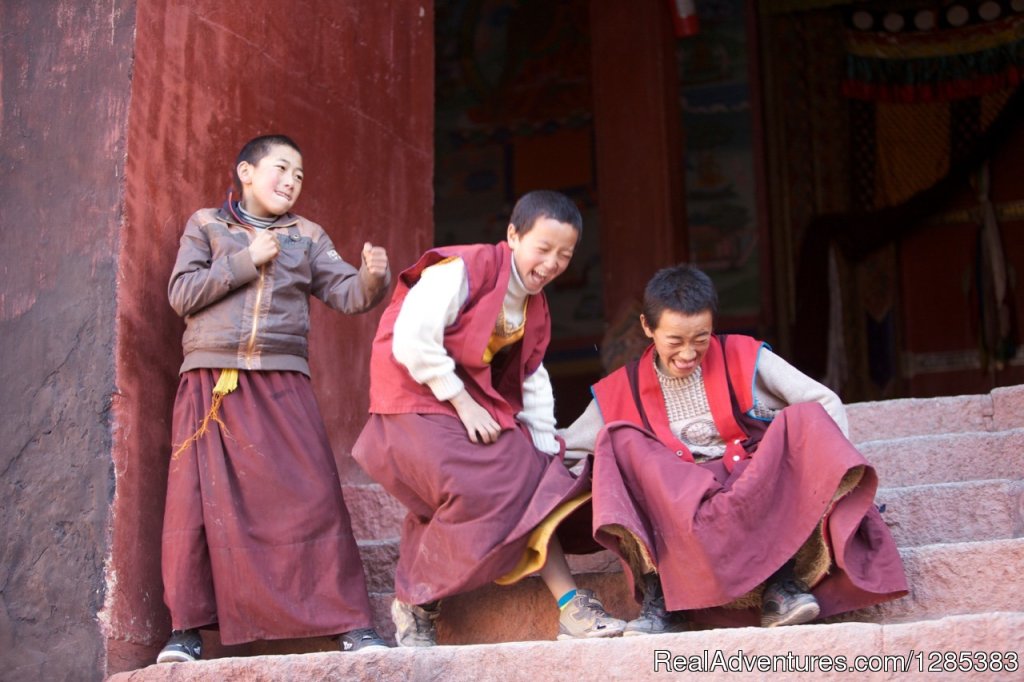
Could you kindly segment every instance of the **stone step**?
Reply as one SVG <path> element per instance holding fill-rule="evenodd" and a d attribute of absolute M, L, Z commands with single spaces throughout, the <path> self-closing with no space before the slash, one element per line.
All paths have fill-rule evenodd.
<path fill-rule="evenodd" d="M 968 431 L 996 431 L 1017 428 L 1024 424 L 1024 385 L 993 389 L 990 394 L 964 395 L 947 397 L 899 399 L 847 404 L 851 439 L 856 443 L 869 440 L 886 439 L 919 435 L 934 435 Z"/>
<path fill-rule="evenodd" d="M 1015 538 L 1024 536 L 1024 480 L 986 480 L 878 489 L 875 502 L 884 510 L 882 515 L 899 547 L 908 547 L 932 544 Z"/>
<path fill-rule="evenodd" d="M 626 680 L 665 679 L 666 674 L 701 673 L 701 680 L 772 679 L 796 679 L 799 673 L 812 672 L 818 681 L 917 679 L 962 679 L 998 681 L 1021 678 L 1020 656 L 1024 648 L 1024 613 L 1008 611 L 974 615 L 954 615 L 931 621 L 896 624 L 858 623 L 820 624 L 771 629 L 743 628 L 600 640 L 549 641 L 368 651 L 360 654 L 326 653 L 286 656 L 260 656 L 202 661 L 196 663 L 155 665 L 110 677 L 108 682 L 154 682 L 284 680 L 319 682 L 347 679 L 390 681 L 433 680 L 485 682 L 514 680 L 593 679 Z M 962 661 L 971 672 L 945 672 L 961 662 L 960 652 L 975 652 Z"/>
<path fill-rule="evenodd" d="M 948 482 L 1001 479 L 1020 477 L 1024 469 L 1024 429 L 1017 428 L 995 432 L 977 432 L 911 437 L 859 443 L 858 448 L 875 468 L 882 486 L 889 488 Z"/>
<path fill-rule="evenodd" d="M 1024 610 L 1024 581 L 1018 568 L 1024 564 L 1024 538 L 968 543 L 940 544 L 901 549 L 911 593 L 902 599 L 833 618 L 831 622 L 892 623 L 933 620 L 949 615 Z M 537 578 L 528 578 L 515 585 L 504 587 L 492 585 L 445 600 L 438 623 L 439 641 L 444 644 L 470 644 L 553 640 L 557 631 L 557 611 L 547 590 Z M 210 660 L 225 657 L 280 655 L 334 651 L 337 644 L 326 638 L 257 642 L 231 647 L 220 646 L 216 631 L 203 631 L 205 655 Z M 631 619 L 637 615 L 638 608 L 616 567 L 616 571 L 579 574 L 576 578 L 579 585 L 596 591 L 610 612 L 620 618 Z M 393 642 L 394 629 L 389 610 L 394 596 L 389 586 L 385 591 L 371 591 L 370 598 L 374 621 L 381 635 Z M 148 658 L 153 660 L 163 642 L 150 644 Z M 716 633 L 728 634 L 732 630 L 718 629 Z"/>
<path fill-rule="evenodd" d="M 904 598 L 841 616 L 836 619 L 883 623 L 936 619 L 947 615 L 1004 610 L 1024 611 L 1024 581 L 1019 568 L 1024 565 L 1024 538 L 942 544 L 903 548 L 901 552 L 911 592 Z M 530 578 L 508 587 L 491 585 L 445 600 L 438 624 L 440 642 L 452 644 L 485 643 L 553 639 L 557 631 L 557 615 L 553 600 L 538 578 Z M 639 609 L 625 583 L 622 573 L 617 570 L 613 572 L 580 574 L 576 576 L 579 586 L 594 589 L 611 614 L 627 620 L 636 616 Z M 377 621 L 381 635 L 393 636 L 393 627 L 385 611 L 383 621 Z M 386 599 L 388 595 L 382 591 L 374 598 Z"/>
<path fill-rule="evenodd" d="M 1024 473 L 1024 427 L 996 432 L 977 432 L 905 437 L 859 443 L 859 449 L 876 468 L 881 485 L 889 489 L 924 484 L 1010 478 Z M 353 530 L 358 540 L 380 539 L 400 536 L 405 508 L 378 484 L 344 485 L 343 492 L 352 518 Z"/>
<path fill-rule="evenodd" d="M 353 532 L 356 539 L 361 541 L 396 537 L 400 536 L 402 524 L 406 511 L 404 507 L 377 483 L 355 485 L 343 485 L 342 490 L 344 499 L 351 518 Z"/>

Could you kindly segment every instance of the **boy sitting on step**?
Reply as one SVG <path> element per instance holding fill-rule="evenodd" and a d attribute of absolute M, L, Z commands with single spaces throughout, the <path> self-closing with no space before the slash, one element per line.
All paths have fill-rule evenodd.
<path fill-rule="evenodd" d="M 777 626 L 798 624 L 904 596 L 908 590 L 900 556 L 890 533 L 873 503 L 878 480 L 872 467 L 847 439 L 846 411 L 834 392 L 795 369 L 760 341 L 747 336 L 714 334 L 717 294 L 709 277 L 694 267 L 682 265 L 658 271 L 647 285 L 639 324 L 652 343 L 640 359 L 618 369 L 592 387 L 594 400 L 581 417 L 563 433 L 568 448 L 593 454 L 594 538 L 622 558 L 628 583 L 642 603 L 641 616 L 627 624 L 624 635 L 656 634 L 686 628 L 685 620 L 716 624 Z"/>

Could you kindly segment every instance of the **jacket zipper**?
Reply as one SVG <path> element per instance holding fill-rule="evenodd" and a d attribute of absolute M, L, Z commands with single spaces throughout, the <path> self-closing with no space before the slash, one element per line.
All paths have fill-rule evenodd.
<path fill-rule="evenodd" d="M 251 359 L 254 352 L 259 320 L 259 313 L 264 290 L 265 272 L 266 265 L 261 265 L 258 284 L 253 312 L 253 319 L 251 331 L 246 350 L 247 365 Z"/>
<path fill-rule="evenodd" d="M 259 276 L 255 301 L 253 311 L 253 320 L 248 342 L 246 346 L 245 356 L 247 366 L 251 366 L 252 357 L 254 353 L 259 321 L 259 315 L 264 289 L 267 264 L 259 265 Z M 248 229 L 255 233 L 254 229 L 244 226 Z"/>

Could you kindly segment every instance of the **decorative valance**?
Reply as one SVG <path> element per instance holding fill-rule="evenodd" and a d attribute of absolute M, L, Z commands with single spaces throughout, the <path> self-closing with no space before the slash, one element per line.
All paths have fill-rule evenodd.
<path fill-rule="evenodd" d="M 1013 88 L 1024 79 L 1024 1 L 1000 2 L 988 0 L 981 2 L 960 2 L 933 7 L 890 11 L 879 5 L 855 5 L 844 10 L 846 21 L 846 73 L 841 86 L 842 95 L 852 99 L 901 103 L 953 101 Z"/>

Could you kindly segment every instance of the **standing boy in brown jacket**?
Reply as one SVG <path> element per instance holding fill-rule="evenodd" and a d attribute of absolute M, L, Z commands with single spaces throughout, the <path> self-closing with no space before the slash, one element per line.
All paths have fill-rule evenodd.
<path fill-rule="evenodd" d="M 307 357 L 309 294 L 344 313 L 362 313 L 382 301 L 391 279 L 385 249 L 365 243 L 359 270 L 342 260 L 322 227 L 290 212 L 302 189 L 302 154 L 291 138 L 277 135 L 254 138 L 242 148 L 234 170 L 242 200 L 196 212 L 187 223 L 169 285 L 170 305 L 185 319 L 184 358 L 173 418 L 173 439 L 162 542 L 162 567 L 166 602 L 172 615 L 172 635 L 157 662 L 193 661 L 201 657 L 200 627 L 218 627 L 223 645 L 260 640 L 338 635 L 342 651 L 385 645 L 373 628 L 364 575 L 341 490 L 335 461 L 311 387 Z"/>

